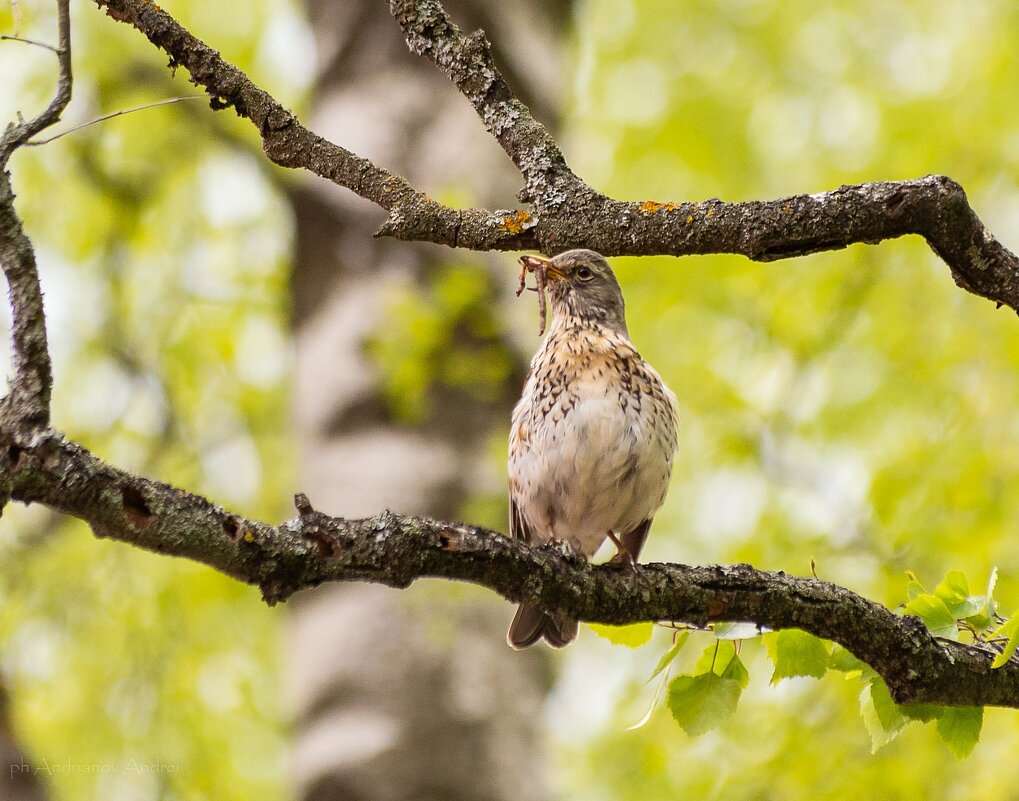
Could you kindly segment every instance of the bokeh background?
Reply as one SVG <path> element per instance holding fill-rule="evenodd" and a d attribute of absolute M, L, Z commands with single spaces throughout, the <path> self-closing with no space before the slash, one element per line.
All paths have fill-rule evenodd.
<path fill-rule="evenodd" d="M 981 744 L 959 763 L 930 726 L 914 723 L 875 755 L 860 716 L 860 684 L 836 674 L 769 685 L 770 665 L 757 640 L 742 647 L 752 677 L 736 715 L 718 731 L 691 740 L 661 707 L 635 732 L 654 694 L 646 679 L 671 639 L 664 629 L 639 649 L 616 646 L 587 630 L 565 653 L 515 655 L 499 643 L 511 610 L 482 591 L 431 581 L 405 595 L 382 590 L 299 599 L 291 609 L 266 609 L 256 591 L 197 566 L 94 539 L 84 526 L 39 509 L 6 508 L 0 527 L 0 678 L 3 738 L 22 749 L 39 797 L 70 799 L 411 797 L 530 798 L 1016 798 L 1019 720 L 1013 710 L 988 710 Z M 534 304 L 513 299 L 514 259 L 369 240 L 382 215 L 332 187 L 269 166 L 249 125 L 195 100 L 124 116 L 17 155 L 12 165 L 19 207 L 38 250 L 56 373 L 54 424 L 115 464 L 179 484 L 264 520 L 286 518 L 296 489 L 333 514 L 433 511 L 504 529 L 504 437 L 525 361 L 537 345 Z M 735 257 L 616 259 L 634 340 L 681 399 L 681 450 L 669 499 L 646 550 L 648 560 L 740 562 L 833 580 L 892 607 L 904 600 L 908 570 L 930 587 L 955 567 L 980 587 L 996 566 L 1004 611 L 1019 607 L 1019 320 L 961 291 L 923 241 L 907 239 L 760 266 Z M 1019 249 L 1018 7 L 1011 3 L 734 0 L 726 3 L 596 0 L 543 4 L 520 1 L 496 9 L 449 3 L 462 25 L 486 24 L 513 84 L 559 135 L 571 165 L 596 188 L 623 199 L 770 198 L 864 181 L 946 173 L 960 182 L 992 232 Z M 446 202 L 514 206 L 514 175 L 453 88 L 406 51 L 383 3 L 172 1 L 168 10 L 326 136 L 399 170 Z M 137 33 L 82 2 L 73 6 L 76 84 L 64 127 L 124 108 L 196 91 Z M 40 49 L 0 42 L 0 119 L 40 109 L 53 87 L 52 56 Z M 51 4 L 26 0 L 0 8 L 0 31 L 53 40 Z M 424 791 L 399 771 L 369 794 L 388 760 L 429 765 L 446 778 Z M 689 643 L 679 667 L 689 667 L 713 640 L 705 633 Z M 25 786 L 0 775 L 0 795 Z M 421 713 L 430 725 L 399 723 Z"/>

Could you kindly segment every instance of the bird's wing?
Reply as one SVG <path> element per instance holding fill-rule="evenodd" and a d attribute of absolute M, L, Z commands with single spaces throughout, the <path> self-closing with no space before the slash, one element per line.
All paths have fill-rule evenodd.
<path fill-rule="evenodd" d="M 521 539 L 526 543 L 531 544 L 533 540 L 532 532 L 526 522 L 515 500 L 511 496 L 510 501 L 510 534 L 513 539 Z"/>

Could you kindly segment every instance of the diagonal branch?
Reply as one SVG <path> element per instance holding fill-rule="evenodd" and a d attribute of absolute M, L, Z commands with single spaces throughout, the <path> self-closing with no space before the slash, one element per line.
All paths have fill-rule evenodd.
<path fill-rule="evenodd" d="M 165 554 L 191 558 L 260 588 L 270 604 L 283 600 L 298 590 L 328 581 L 363 581 L 403 588 L 419 578 L 436 577 L 479 583 L 512 601 L 528 601 L 588 621 L 615 624 L 652 620 L 703 624 L 716 621 L 749 621 L 772 629 L 799 628 L 842 645 L 881 674 L 897 701 L 954 705 L 999 705 L 1019 708 L 1019 661 L 1013 660 L 997 671 L 990 668 L 994 653 L 977 647 L 933 638 L 918 618 L 901 616 L 842 587 L 826 582 L 753 569 L 750 565 L 691 567 L 675 564 L 643 564 L 636 574 L 595 566 L 551 548 L 536 548 L 477 526 L 383 513 L 363 520 L 345 520 L 315 512 L 304 496 L 297 496 L 299 516 L 278 526 L 242 518 L 184 490 L 117 470 L 53 432 L 29 449 L 10 448 L 0 429 L 0 466 L 12 476 L 11 492 L 14 500 L 44 504 L 89 522 L 96 534 Z"/>
<path fill-rule="evenodd" d="M 390 11 L 400 26 L 410 49 L 418 55 L 425 55 L 449 78 L 482 119 L 486 129 L 497 141 L 521 173 L 525 183 L 520 199 L 532 202 L 539 212 L 563 206 L 576 192 L 595 193 L 570 170 L 558 145 L 550 133 L 513 93 L 495 64 L 491 46 L 482 30 L 467 36 L 454 23 L 437 0 L 390 0 Z"/>
<path fill-rule="evenodd" d="M 57 5 L 58 35 L 58 44 L 56 48 L 37 42 L 22 40 L 50 49 L 56 54 L 58 63 L 58 81 L 55 95 L 45 110 L 31 120 L 8 125 L 0 137 L 0 170 L 5 169 L 11 154 L 30 138 L 58 121 L 71 98 L 73 81 L 70 32 L 69 0 L 58 0 Z"/>
<path fill-rule="evenodd" d="M 457 210 L 437 202 L 413 187 L 403 178 L 342 147 L 332 143 L 305 128 L 294 115 L 216 51 L 181 26 L 168 12 L 148 0 L 95 0 L 114 19 L 131 24 L 170 57 L 170 68 L 185 67 L 193 83 L 203 87 L 212 98 L 213 109 L 233 108 L 238 115 L 251 121 L 258 131 L 267 157 L 280 166 L 305 169 L 352 191 L 389 212 L 389 221 L 399 226 L 404 238 L 476 249 L 509 249 L 535 246 L 525 221 L 518 221 L 515 214 L 492 212 L 482 209 Z"/>

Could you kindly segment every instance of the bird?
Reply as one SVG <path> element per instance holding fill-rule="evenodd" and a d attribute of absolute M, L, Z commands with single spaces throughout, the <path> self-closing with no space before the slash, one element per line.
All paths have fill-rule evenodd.
<path fill-rule="evenodd" d="M 610 538 L 618 550 L 609 564 L 634 569 L 655 515 L 665 501 L 678 444 L 678 414 L 676 397 L 629 340 L 622 290 L 606 258 L 591 250 L 574 248 L 552 257 L 521 256 L 521 282 L 528 270 L 536 274 L 539 293 L 547 287 L 553 320 L 531 363 L 520 399 L 512 413 L 508 450 L 509 527 L 512 538 L 534 545 L 556 542 L 590 561 L 605 540 Z M 565 647 L 577 637 L 578 621 L 527 602 L 520 604 L 507 633 L 508 644 L 519 651 L 543 639 L 554 648 Z"/>

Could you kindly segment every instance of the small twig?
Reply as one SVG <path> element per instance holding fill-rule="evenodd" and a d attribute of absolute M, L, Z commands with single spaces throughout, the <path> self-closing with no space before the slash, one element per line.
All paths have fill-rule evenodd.
<path fill-rule="evenodd" d="M 20 5 L 20 0 L 10 0 L 10 4 L 13 18 L 13 28 L 16 36 L 18 35 L 21 29 L 22 15 Z"/>
<path fill-rule="evenodd" d="M 101 122 L 120 116 L 139 111 L 189 100 L 204 99 L 205 95 L 190 95 L 157 101 L 128 109 L 124 109 L 101 116 L 44 139 L 24 142 L 24 146 L 38 146 L 47 144 L 62 137 Z"/>
<path fill-rule="evenodd" d="M 7 41 L 18 42 L 43 48 L 52 52 L 58 55 L 60 54 L 60 49 L 47 43 L 15 35 L 0 35 L 0 41 Z"/>
<path fill-rule="evenodd" d="M 35 117 L 27 121 L 21 121 L 16 125 L 9 125 L 0 136 L 0 170 L 6 167 L 12 153 L 35 135 L 59 121 L 61 115 L 71 98 L 73 81 L 71 57 L 71 44 L 69 0 L 57 0 L 58 36 L 59 44 L 57 49 L 50 48 L 57 56 L 59 70 L 57 88 L 53 98 L 45 110 Z"/>

